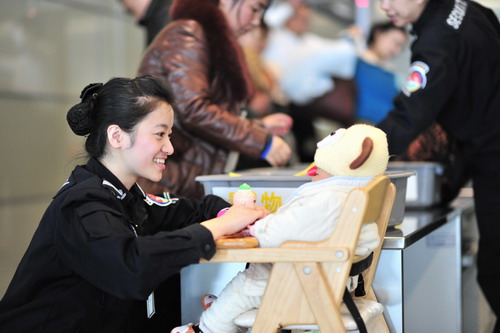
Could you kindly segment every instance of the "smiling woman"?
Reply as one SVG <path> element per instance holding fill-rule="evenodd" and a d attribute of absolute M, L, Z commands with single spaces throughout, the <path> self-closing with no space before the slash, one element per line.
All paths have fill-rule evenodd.
<path fill-rule="evenodd" d="M 160 179 L 168 158 L 174 150 L 169 138 L 174 121 L 173 93 L 150 75 L 133 79 L 115 78 L 104 84 L 90 84 L 81 92 L 81 101 L 68 111 L 67 120 L 75 134 L 87 137 L 85 146 L 90 158 L 87 164 L 75 168 L 47 209 L 0 305 L 0 326 L 2 332 L 139 332 L 145 329 L 142 318 L 151 317 L 155 314 L 154 290 L 187 265 L 199 262 L 200 258 L 210 259 L 216 251 L 215 239 L 235 232 L 267 214 L 263 209 L 256 207 L 231 207 L 222 217 L 214 218 L 228 203 L 215 196 L 189 200 L 166 195 L 162 197 L 147 195 L 135 182 L 140 176 L 156 182 Z M 162 300 L 175 310 L 180 306 L 171 300 L 170 294 L 167 300 Z M 164 323 L 165 330 L 178 323 Z"/>

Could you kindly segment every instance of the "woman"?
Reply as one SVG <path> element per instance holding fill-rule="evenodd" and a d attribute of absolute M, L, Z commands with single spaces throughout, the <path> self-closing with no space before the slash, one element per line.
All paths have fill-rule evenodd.
<path fill-rule="evenodd" d="M 68 122 L 75 134 L 87 136 L 85 146 L 90 158 L 86 165 L 76 167 L 63 185 L 46 211 L 4 297 L 0 303 L 0 332 L 136 332 L 141 329 L 135 326 L 141 319 L 154 314 L 154 289 L 171 275 L 179 272 L 182 267 L 199 262 L 200 258 L 210 259 L 216 250 L 214 240 L 223 235 L 237 231 L 266 214 L 261 208 L 231 207 L 223 216 L 214 219 L 218 211 L 229 204 L 214 195 L 200 200 L 183 200 L 168 196 L 160 197 L 145 194 L 136 183 L 139 176 L 157 182 L 161 177 L 167 160 L 174 150 L 169 138 L 174 123 L 173 96 L 153 77 L 140 77 L 132 80 L 116 78 L 105 84 L 93 84 L 86 87 L 81 94 L 82 101 L 70 109 L 67 116 Z"/>
<path fill-rule="evenodd" d="M 155 184 L 145 181 L 141 183 L 150 193 L 159 193 L 169 191 L 185 196 L 201 197 L 204 193 L 201 184 L 195 182 L 195 176 L 206 174 L 219 174 L 231 169 L 228 161 L 229 151 L 236 151 L 250 157 L 266 159 L 272 166 L 283 165 L 288 161 L 291 151 L 289 147 L 280 137 L 271 135 L 258 120 L 246 120 L 240 117 L 241 108 L 251 95 L 252 90 L 241 50 L 236 39 L 257 26 L 268 4 L 268 0 L 176 0 L 172 5 L 171 11 L 172 23 L 162 30 L 146 51 L 139 69 L 139 74 L 152 74 L 164 82 L 170 83 L 177 97 L 178 110 L 172 142 L 176 148 L 176 153 L 172 156 L 160 182 Z"/>

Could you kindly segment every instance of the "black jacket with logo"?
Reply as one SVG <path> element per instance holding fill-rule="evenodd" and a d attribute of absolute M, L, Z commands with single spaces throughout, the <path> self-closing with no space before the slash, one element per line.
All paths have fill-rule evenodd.
<path fill-rule="evenodd" d="M 202 200 L 192 200 L 173 198 L 162 199 L 146 196 L 136 184 L 129 192 L 115 176 L 96 160 L 91 159 L 87 165 L 76 167 L 68 180 L 56 195 L 44 215 L 3 299 L 0 303 L 0 332 L 123 332 L 128 330 L 136 319 L 135 315 L 147 316 L 145 311 L 137 311 L 138 307 L 145 309 L 145 301 L 158 285 L 187 265 L 199 262 L 200 258 L 210 259 L 215 252 L 215 245 L 210 231 L 198 223 L 215 216 L 220 209 L 228 206 L 227 202 L 215 196 L 208 196 Z"/>
<path fill-rule="evenodd" d="M 395 107 L 378 126 L 388 134 L 390 154 L 400 154 L 417 135 L 436 121 L 451 135 L 467 154 L 483 154 L 493 152 L 500 153 L 500 27 L 498 19 L 492 11 L 472 1 L 464 0 L 430 0 L 418 21 L 413 24 L 412 65 L 410 72 L 417 77 L 416 81 L 409 80 L 395 100 Z"/>

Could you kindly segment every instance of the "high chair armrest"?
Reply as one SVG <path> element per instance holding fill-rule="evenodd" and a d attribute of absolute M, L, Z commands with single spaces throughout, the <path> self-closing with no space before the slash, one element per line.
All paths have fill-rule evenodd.
<path fill-rule="evenodd" d="M 259 242 L 257 238 L 253 237 L 234 236 L 230 235 L 230 236 L 221 237 L 216 241 L 216 245 L 217 249 L 229 249 L 258 248 L 259 246 Z"/>
<path fill-rule="evenodd" d="M 329 248 L 307 248 L 307 251 L 303 248 L 262 248 L 240 249 L 218 249 L 215 255 L 208 261 L 203 259 L 199 262 L 219 263 L 226 262 L 248 262 L 261 263 L 284 262 L 342 262 L 350 260 L 349 249 L 342 247 L 333 247 Z"/>

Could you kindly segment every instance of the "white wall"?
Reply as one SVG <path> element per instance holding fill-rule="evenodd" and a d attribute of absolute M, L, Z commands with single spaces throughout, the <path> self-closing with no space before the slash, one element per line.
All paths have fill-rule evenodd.
<path fill-rule="evenodd" d="M 144 33 L 125 13 L 118 0 L 1 0 L 0 5 L 0 157 L 1 161 L 0 184 L 0 204 L 4 201 L 52 194 L 64 181 L 75 162 L 74 158 L 81 149 L 82 140 L 71 133 L 65 119 L 68 108 L 77 102 L 81 90 L 87 83 L 105 81 L 114 76 L 134 76 L 144 45 Z"/>

